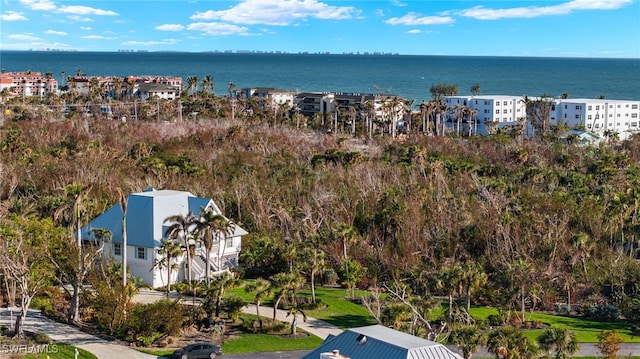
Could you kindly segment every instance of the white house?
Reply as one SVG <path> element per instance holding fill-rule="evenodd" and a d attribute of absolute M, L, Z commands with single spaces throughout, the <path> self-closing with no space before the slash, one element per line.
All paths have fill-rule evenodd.
<path fill-rule="evenodd" d="M 570 127 L 581 127 L 598 135 L 604 137 L 605 131 L 612 131 L 617 133 L 620 140 L 628 139 L 632 134 L 640 132 L 640 101 L 622 100 L 592 99 L 561 99 L 556 101 L 556 116 L 558 123 L 563 123 Z"/>
<path fill-rule="evenodd" d="M 328 336 L 320 346 L 306 355 L 301 359 L 319 359 L 323 358 L 338 359 L 358 359 L 362 358 L 373 359 L 462 359 L 462 357 L 441 344 L 421 338 L 380 325 L 373 325 L 364 327 L 349 329 L 336 336 L 332 335 Z"/>
<path fill-rule="evenodd" d="M 449 110 L 447 116 L 449 121 L 447 125 L 452 128 L 456 125 L 456 121 L 458 114 L 455 109 L 461 107 L 468 107 L 474 110 L 477 121 L 477 134 L 484 135 L 488 134 L 490 127 L 494 126 L 500 128 L 507 126 L 517 125 L 519 120 L 526 117 L 526 106 L 522 97 L 505 95 L 480 95 L 476 96 L 443 96 Z"/>
<path fill-rule="evenodd" d="M 169 190 L 159 190 L 149 189 L 143 192 L 128 194 L 126 208 L 126 248 L 123 248 L 122 230 L 123 226 L 123 211 L 120 202 L 91 221 L 81 232 L 83 240 L 97 240 L 90 229 L 99 228 L 108 229 L 112 234 L 111 244 L 104 255 L 112 255 L 116 260 L 121 261 L 123 253 L 126 249 L 126 264 L 131 274 L 152 287 L 161 287 L 167 284 L 167 270 L 154 267 L 154 263 L 162 257 L 159 252 L 161 242 L 167 235 L 167 230 L 172 223 L 164 221 L 168 218 L 177 215 L 185 216 L 190 213 L 197 217 L 206 209 L 211 209 L 217 214 L 222 214 L 212 199 L 197 197 L 188 192 Z M 237 225 L 229 236 L 220 236 L 219 243 L 214 244 L 210 260 L 212 272 L 219 272 L 237 267 L 239 253 L 241 249 L 241 237 L 248 233 Z M 192 279 L 202 279 L 206 277 L 205 268 L 205 249 L 196 243 L 196 250 L 191 267 Z M 187 270 L 186 255 L 182 254 L 176 261 L 180 269 L 172 271 L 171 283 L 179 282 L 185 279 Z"/>

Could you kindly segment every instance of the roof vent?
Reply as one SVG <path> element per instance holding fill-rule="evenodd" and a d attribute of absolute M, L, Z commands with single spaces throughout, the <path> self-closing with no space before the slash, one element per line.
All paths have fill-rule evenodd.
<path fill-rule="evenodd" d="M 357 337 L 356 342 L 357 340 L 358 344 L 363 345 L 367 342 L 367 337 L 365 335 L 361 334 Z"/>

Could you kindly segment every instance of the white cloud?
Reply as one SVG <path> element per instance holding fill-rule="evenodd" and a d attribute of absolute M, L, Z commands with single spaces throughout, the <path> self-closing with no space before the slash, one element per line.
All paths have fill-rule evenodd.
<path fill-rule="evenodd" d="M 179 24 L 164 24 L 155 27 L 156 30 L 167 31 L 180 31 L 184 29 L 184 26 Z"/>
<path fill-rule="evenodd" d="M 46 34 L 55 35 L 65 36 L 69 34 L 65 32 L 52 30 L 50 29 L 45 32 Z"/>
<path fill-rule="evenodd" d="M 85 6 L 73 5 L 75 6 L 63 6 L 58 9 L 59 12 L 72 14 L 77 15 L 87 15 L 108 16 L 114 16 L 118 15 L 118 13 L 108 10 L 99 9 Z"/>
<path fill-rule="evenodd" d="M 13 35 L 9 35 L 8 38 L 16 40 L 25 41 L 41 41 L 42 39 L 38 37 L 36 37 L 30 34 L 11 34 Z"/>
<path fill-rule="evenodd" d="M 406 7 L 407 5 L 407 4 L 402 2 L 398 0 L 393 0 L 391 1 L 392 5 L 400 7 Z"/>
<path fill-rule="evenodd" d="M 134 46 L 149 46 L 168 45 L 172 45 L 177 43 L 178 41 L 175 39 L 164 39 L 160 41 L 127 41 L 122 43 L 123 45 Z"/>
<path fill-rule="evenodd" d="M 218 23 L 214 22 L 210 23 L 199 22 L 190 24 L 187 28 L 189 30 L 201 31 L 208 35 L 217 36 L 240 35 L 248 35 L 248 28 L 230 24 Z"/>
<path fill-rule="evenodd" d="M 210 10 L 203 12 L 199 12 L 190 17 L 194 20 L 219 20 L 239 24 L 254 24 L 277 25 L 281 26 L 288 25 L 296 21 L 311 18 L 326 20 L 335 19 L 333 20 L 350 19 L 360 13 L 353 7 L 346 7 L 332 6 L 316 0 L 243 0 L 237 5 L 225 10 Z"/>
<path fill-rule="evenodd" d="M 0 15 L 0 19 L 4 21 L 16 21 L 27 20 L 27 18 L 20 13 L 13 11 L 8 11 L 3 14 Z"/>
<path fill-rule="evenodd" d="M 421 30 L 417 29 L 413 29 L 406 32 L 409 34 L 420 34 L 421 32 Z"/>
<path fill-rule="evenodd" d="M 87 27 L 81 26 L 80 29 L 87 31 L 93 30 L 92 29 L 91 27 Z"/>
<path fill-rule="evenodd" d="M 107 37 L 100 35 L 88 35 L 84 36 L 81 36 L 82 39 L 87 39 L 104 40 L 114 40 L 118 38 L 116 37 Z"/>
<path fill-rule="evenodd" d="M 458 15 L 469 17 L 481 20 L 495 20 L 505 18 L 533 18 L 542 16 L 559 15 L 563 15 L 582 10 L 609 10 L 618 9 L 631 3 L 634 0 L 574 0 L 560 4 L 545 6 L 535 6 L 493 9 L 487 8 L 483 6 L 477 6 L 460 11 Z"/>
<path fill-rule="evenodd" d="M 411 12 L 401 17 L 394 17 L 389 19 L 384 22 L 391 25 L 405 25 L 409 26 L 424 25 L 436 25 L 449 24 L 455 22 L 454 18 L 447 16 L 422 16 L 419 14 Z"/>
<path fill-rule="evenodd" d="M 52 1 L 48 0 L 20 0 L 20 3 L 28 7 L 33 10 L 41 10 L 46 11 L 55 10 L 56 8 L 55 4 Z"/>
<path fill-rule="evenodd" d="M 78 16 L 79 15 L 71 15 L 67 17 L 76 22 L 89 22 L 93 21 L 91 18 Z"/>

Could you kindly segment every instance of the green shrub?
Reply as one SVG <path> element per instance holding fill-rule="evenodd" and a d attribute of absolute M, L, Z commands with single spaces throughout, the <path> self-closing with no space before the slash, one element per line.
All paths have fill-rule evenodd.
<path fill-rule="evenodd" d="M 132 309 L 126 324 L 128 340 L 134 339 L 144 343 L 151 340 L 151 343 L 159 338 L 158 333 L 170 335 L 174 335 L 178 333 L 182 327 L 183 311 L 183 306 L 178 302 L 165 299 L 154 303 L 141 305 L 135 305 Z"/>
<path fill-rule="evenodd" d="M 226 312 L 229 318 L 234 321 L 238 319 L 243 307 L 244 307 L 245 303 L 243 299 L 235 295 L 230 296 L 230 297 L 223 299 L 222 308 L 224 312 Z"/>
<path fill-rule="evenodd" d="M 144 346 L 149 346 L 152 344 L 161 337 L 164 335 L 158 332 L 154 332 L 148 336 L 140 335 L 136 337 L 136 340 L 142 344 Z"/>
<path fill-rule="evenodd" d="M 33 340 L 35 342 L 38 344 L 50 344 L 53 342 L 51 338 L 46 334 L 42 333 L 38 333 L 34 335 Z"/>
<path fill-rule="evenodd" d="M 619 319 L 619 308 L 613 305 L 609 305 L 595 304 L 597 305 L 592 305 L 588 307 L 584 313 L 586 317 L 597 320 L 610 321 L 615 321 Z"/>
<path fill-rule="evenodd" d="M 487 324 L 492 327 L 498 327 L 502 325 L 503 323 L 503 319 L 501 315 L 499 314 L 492 314 L 487 317 Z"/>
<path fill-rule="evenodd" d="M 44 297 L 34 297 L 31 302 L 31 307 L 35 309 L 41 310 L 43 312 L 49 312 L 53 311 L 53 305 L 50 298 Z"/>

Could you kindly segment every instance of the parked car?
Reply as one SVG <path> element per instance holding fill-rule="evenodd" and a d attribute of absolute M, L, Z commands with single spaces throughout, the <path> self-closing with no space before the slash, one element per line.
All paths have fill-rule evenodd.
<path fill-rule="evenodd" d="M 221 346 L 215 344 L 209 343 L 195 343 L 187 346 L 183 348 L 177 350 L 173 352 L 172 358 L 177 359 L 212 359 L 216 358 L 222 354 L 222 350 Z"/>

